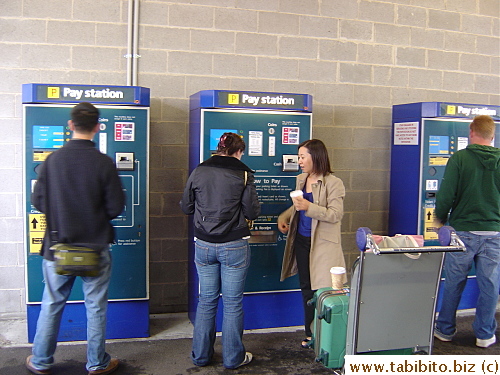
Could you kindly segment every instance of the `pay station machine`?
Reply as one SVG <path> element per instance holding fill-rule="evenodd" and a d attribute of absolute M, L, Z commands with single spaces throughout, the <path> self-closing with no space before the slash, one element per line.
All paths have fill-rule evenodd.
<path fill-rule="evenodd" d="M 116 241 L 112 246 L 113 269 L 109 292 L 107 338 L 149 337 L 148 246 L 148 183 L 149 119 L 150 89 L 144 87 L 79 85 L 37 84 L 24 84 L 22 93 L 24 118 L 24 184 L 27 304 L 28 337 L 29 343 L 33 341 L 43 293 L 42 258 L 39 254 L 46 226 L 45 216 L 31 204 L 31 192 L 37 178 L 37 172 L 49 154 L 62 147 L 70 140 L 72 135 L 67 125 L 72 107 L 77 103 L 86 101 L 94 104 L 100 111 L 100 129 L 93 139 L 97 148 L 115 161 L 126 197 L 126 205 L 122 214 L 113 221 Z M 80 278 L 77 278 L 62 318 L 58 341 L 86 340 L 86 317 Z"/>
<path fill-rule="evenodd" d="M 393 129 L 391 155 L 391 171 L 389 225 L 389 235 L 402 234 L 420 234 L 428 244 L 437 243 L 437 234 L 433 223 L 436 194 L 439 189 L 447 162 L 453 153 L 468 146 L 469 124 L 476 115 L 489 115 L 496 121 L 500 121 L 500 106 L 495 106 L 434 102 L 422 102 L 393 106 Z M 475 307 L 476 286 L 474 272 L 472 270 L 459 309 Z M 497 125 L 493 147 L 500 147 L 500 126 Z"/>
<path fill-rule="evenodd" d="M 286 237 L 277 230 L 277 216 L 291 205 L 289 194 L 295 187 L 296 177 L 299 173 L 297 145 L 311 137 L 312 96 L 304 94 L 205 90 L 190 96 L 190 148 L 189 165 L 190 173 L 199 163 L 214 155 L 220 136 L 225 132 L 233 132 L 242 136 L 246 144 L 246 149 L 242 161 L 255 171 L 255 182 L 261 205 L 261 216 L 255 221 L 250 241 L 251 253 L 251 264 L 247 278 L 244 299 L 245 321 L 245 329 L 251 329 L 299 325 L 303 324 L 303 317 L 301 297 L 297 275 L 280 283 L 280 274 Z M 194 321 L 199 290 L 199 284 L 193 259 L 194 255 L 194 246 L 191 222 L 189 237 L 190 246 L 189 295 L 189 317 Z M 221 309 L 219 307 L 218 325 L 220 328 Z"/>

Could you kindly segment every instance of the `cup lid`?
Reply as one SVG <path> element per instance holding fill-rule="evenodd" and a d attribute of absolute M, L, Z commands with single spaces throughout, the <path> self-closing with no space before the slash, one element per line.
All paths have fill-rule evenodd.
<path fill-rule="evenodd" d="M 295 190 L 291 192 L 290 191 L 290 196 L 293 197 L 295 197 L 303 195 L 303 191 L 301 190 Z"/>
<path fill-rule="evenodd" d="M 346 273 L 346 269 L 343 267 L 331 267 L 330 272 L 333 274 L 342 274 Z"/>

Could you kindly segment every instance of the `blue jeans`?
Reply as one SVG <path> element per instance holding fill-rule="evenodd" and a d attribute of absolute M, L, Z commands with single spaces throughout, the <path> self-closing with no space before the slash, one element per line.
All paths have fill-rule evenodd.
<path fill-rule="evenodd" d="M 243 330 L 243 295 L 246 277 L 250 262 L 250 251 L 248 240 L 244 239 L 223 243 L 211 243 L 197 239 L 195 243 L 195 261 L 199 279 L 200 291 L 195 321 L 193 336 L 192 352 L 191 357 L 194 364 L 198 366 L 205 366 L 211 361 L 214 351 L 214 344 L 216 336 L 216 318 L 219 296 L 222 292 L 223 304 L 223 314 L 222 337 L 223 363 L 226 368 L 236 368 L 242 363 L 245 357 L 245 348 L 242 342 Z"/>
<path fill-rule="evenodd" d="M 70 276 L 58 275 L 55 271 L 55 262 L 44 259 L 42 265 L 45 285 L 43 294 L 40 314 L 37 323 L 37 327 L 32 350 L 32 365 L 39 370 L 44 370 L 52 367 L 54 360 L 53 356 L 56 349 L 61 319 L 65 305 L 71 292 L 76 276 Z M 111 273 L 111 256 L 108 247 L 101 252 L 101 270 L 99 275 L 95 277 L 82 277 L 87 319 L 87 362 L 86 367 L 88 371 L 106 368 L 111 360 L 110 355 L 105 350 L 106 317 L 108 302 L 108 289 Z"/>
<path fill-rule="evenodd" d="M 446 275 L 444 284 L 442 305 L 435 328 L 450 340 L 456 334 L 456 312 L 467 280 L 467 276 L 474 262 L 476 269 L 476 278 L 479 289 L 475 319 L 473 323 L 473 329 L 477 339 L 490 339 L 495 333 L 497 325 L 495 318 L 495 312 L 499 297 L 500 261 L 500 236 L 477 235 L 467 231 L 456 231 L 466 247 L 466 252 L 446 253 L 444 266 Z"/>

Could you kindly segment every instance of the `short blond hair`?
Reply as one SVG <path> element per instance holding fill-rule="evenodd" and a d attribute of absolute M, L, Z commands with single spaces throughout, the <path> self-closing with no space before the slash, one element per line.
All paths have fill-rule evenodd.
<path fill-rule="evenodd" d="M 479 115 L 474 118 L 470 125 L 470 129 L 474 131 L 478 135 L 482 138 L 489 140 L 493 138 L 495 134 L 495 122 L 490 116 L 486 115 Z"/>

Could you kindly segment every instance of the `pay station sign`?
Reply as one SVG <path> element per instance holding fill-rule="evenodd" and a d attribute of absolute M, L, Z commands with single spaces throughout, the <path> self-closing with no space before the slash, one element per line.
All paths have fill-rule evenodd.
<path fill-rule="evenodd" d="M 275 109 L 288 109 L 301 110 L 308 109 L 306 104 L 305 95 L 301 94 L 266 93 L 252 92 L 234 92 L 220 91 L 217 98 L 219 106 L 244 108 Z"/>
<path fill-rule="evenodd" d="M 500 106 L 481 106 L 465 104 L 458 104 L 440 103 L 440 116 L 449 116 L 470 117 L 472 118 L 479 115 L 486 115 L 490 116 L 495 119 L 500 118 Z"/>
<path fill-rule="evenodd" d="M 144 105 L 149 106 L 149 88 L 134 86 L 116 86 L 94 85 L 55 84 L 23 84 L 23 103 L 74 103 L 81 102 L 104 103 L 121 104 Z"/>
<path fill-rule="evenodd" d="M 49 85 L 45 87 L 39 85 L 37 93 L 39 99 L 54 100 L 71 100 L 99 102 L 115 102 L 118 100 L 122 100 L 126 102 L 134 102 L 134 89 L 127 87 L 113 88 L 98 86 L 94 87 L 84 86 L 74 86 L 66 85 L 62 86 L 56 85 Z"/>

